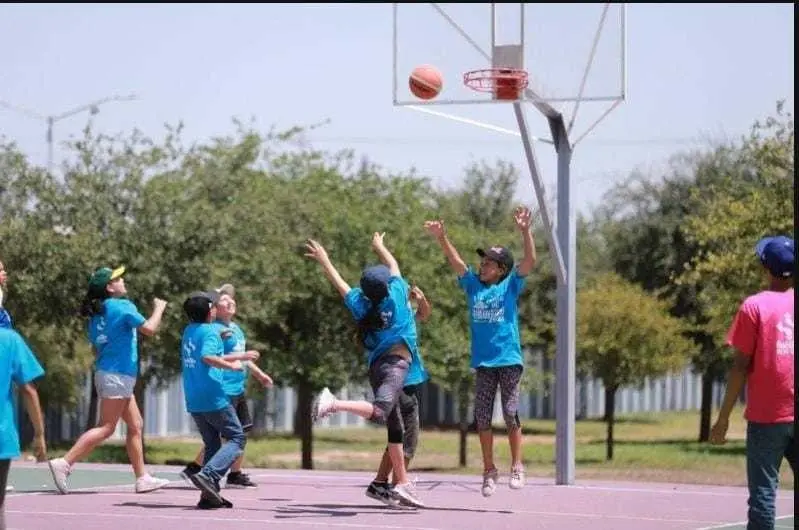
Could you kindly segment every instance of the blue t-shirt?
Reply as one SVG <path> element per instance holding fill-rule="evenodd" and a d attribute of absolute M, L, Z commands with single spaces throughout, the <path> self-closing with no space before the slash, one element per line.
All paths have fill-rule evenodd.
<path fill-rule="evenodd" d="M 217 321 L 212 324 L 219 334 L 223 342 L 224 350 L 224 354 L 239 353 L 245 353 L 246 340 L 243 331 L 237 324 L 232 322 L 228 325 L 221 321 Z M 245 393 L 248 374 L 248 369 L 245 364 L 243 371 L 220 370 L 224 389 L 228 396 L 238 396 Z"/>
<path fill-rule="evenodd" d="M 95 366 L 95 370 L 122 374 L 133 377 L 138 377 L 138 328 L 146 322 L 145 317 L 139 313 L 136 307 L 130 300 L 121 298 L 108 298 L 103 303 L 103 313 L 92 317 L 89 322 L 89 339 L 96 351 L 97 355 Z"/>
<path fill-rule="evenodd" d="M 385 327 L 379 330 L 371 332 L 366 336 L 365 343 L 367 354 L 367 365 L 371 366 L 374 361 L 394 345 L 403 342 L 411 353 L 411 363 L 404 385 L 419 384 L 428 378 L 418 351 L 417 332 L 414 312 L 409 297 L 410 289 L 406 281 L 400 276 L 392 276 L 388 283 L 388 295 L 380 304 L 379 308 Z M 362 319 L 371 307 L 371 303 L 359 287 L 350 290 L 343 301 L 356 320 Z"/>
<path fill-rule="evenodd" d="M 471 341 L 471 368 L 523 365 L 518 318 L 517 302 L 526 282 L 526 278 L 519 275 L 515 266 L 503 281 L 493 285 L 486 285 L 481 282 L 478 275 L 470 268 L 457 281 L 466 294 L 469 314 Z"/>
<path fill-rule="evenodd" d="M 191 413 L 198 413 L 218 411 L 228 406 L 230 402 L 228 397 L 223 388 L 221 369 L 211 366 L 203 361 L 204 356 L 222 356 L 225 347 L 215 325 L 208 323 L 190 323 L 184 330 L 182 338 L 181 351 L 182 381 L 187 411 Z"/>
<path fill-rule="evenodd" d="M 20 448 L 16 409 L 14 405 L 13 384 L 24 385 L 44 375 L 44 370 L 24 340 L 16 331 L 6 328 L 0 328 L 0 460 L 8 460 L 18 458 L 20 454 Z"/>

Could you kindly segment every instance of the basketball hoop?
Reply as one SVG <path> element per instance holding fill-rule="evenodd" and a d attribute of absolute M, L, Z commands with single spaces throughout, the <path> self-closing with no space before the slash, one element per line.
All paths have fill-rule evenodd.
<path fill-rule="evenodd" d="M 468 87 L 479 92 L 490 92 L 494 94 L 494 98 L 498 100 L 511 101 L 519 99 L 522 91 L 528 86 L 528 73 L 524 70 L 512 68 L 495 68 L 470 71 L 464 74 L 464 84 Z"/>

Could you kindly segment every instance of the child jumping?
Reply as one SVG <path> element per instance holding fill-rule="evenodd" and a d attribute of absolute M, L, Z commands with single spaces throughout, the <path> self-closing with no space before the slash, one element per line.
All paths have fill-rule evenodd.
<path fill-rule="evenodd" d="M 430 378 L 425 369 L 420 354 L 419 363 L 411 364 L 399 401 L 400 413 L 403 425 L 403 448 L 406 471 L 416 452 L 421 428 L 419 410 L 419 393 L 421 386 Z M 381 460 L 375 479 L 370 483 L 365 492 L 366 496 L 392 506 L 403 502 L 394 494 L 394 488 L 396 484 L 396 473 L 390 483 L 388 475 L 392 475 L 392 465 L 387 446 Z M 415 316 L 417 322 L 425 322 L 431 314 L 431 306 L 423 292 L 418 286 L 414 286 L 410 293 L 410 299 L 418 304 Z"/>
<path fill-rule="evenodd" d="M 315 421 L 336 412 L 350 412 L 377 424 L 386 425 L 388 430 L 388 452 L 396 479 L 395 494 L 403 502 L 416 507 L 424 506 L 417 496 L 414 486 L 408 480 L 403 451 L 403 427 L 399 403 L 410 366 L 419 363 L 414 315 L 409 299 L 410 287 L 401 275 L 397 262 L 383 244 L 382 234 L 376 234 L 373 240 L 373 247 L 385 265 L 370 266 L 363 271 L 360 281 L 360 288 L 351 288 L 342 278 L 331 262 L 325 249 L 316 241 L 308 239 L 306 256 L 316 260 L 323 268 L 325 274 L 344 299 L 345 304 L 358 323 L 358 335 L 366 351 L 370 382 L 374 395 L 374 401 L 350 401 L 338 400 L 326 387 L 314 402 L 311 418 Z"/>
<path fill-rule="evenodd" d="M 272 379 L 250 360 L 243 364 L 242 371 L 225 370 L 221 372 L 224 389 L 235 409 L 245 435 L 251 431 L 253 424 L 246 398 L 246 390 L 248 375 L 251 371 L 253 375 L 264 387 L 273 385 Z M 216 304 L 216 318 L 213 324 L 222 339 L 224 347 L 224 354 L 243 353 L 246 349 L 246 340 L 245 333 L 237 323 L 232 321 L 237 311 L 234 286 L 230 284 L 225 284 L 216 290 L 220 297 Z M 257 487 L 247 474 L 242 471 L 244 452 L 231 467 L 226 480 L 226 487 L 241 488 L 253 488 Z M 200 471 L 204 462 L 205 449 L 201 447 L 196 457 L 180 474 L 185 479 L 190 480 L 190 476 Z"/>
<path fill-rule="evenodd" d="M 494 495 L 499 474 L 493 460 L 493 437 L 491 429 L 492 412 L 498 386 L 500 390 L 503 415 L 507 427 L 512 461 L 509 484 L 512 489 L 521 489 L 525 483 L 525 474 L 522 459 L 522 433 L 517 411 L 518 407 L 521 378 L 524 366 L 518 323 L 517 301 L 536 262 L 536 254 L 531 228 L 531 211 L 521 207 L 514 211 L 515 224 L 521 233 L 524 251 L 522 261 L 515 267 L 511 251 L 500 246 L 476 250 L 481 259 L 478 274 L 467 266 L 447 236 L 443 220 L 425 222 L 425 228 L 438 242 L 457 276 L 460 287 L 465 291 L 469 313 L 471 341 L 471 366 L 476 372 L 476 382 L 474 412 L 482 452 L 484 467 L 482 490 L 483 497 Z"/>

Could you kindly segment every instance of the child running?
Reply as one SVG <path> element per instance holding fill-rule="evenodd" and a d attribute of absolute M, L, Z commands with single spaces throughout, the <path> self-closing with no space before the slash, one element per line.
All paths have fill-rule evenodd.
<path fill-rule="evenodd" d="M 204 444 L 204 466 L 197 472 L 189 475 L 189 480 L 202 492 L 197 507 L 201 509 L 229 508 L 233 505 L 220 495 L 220 481 L 243 452 L 247 441 L 236 411 L 225 390 L 220 370 L 242 371 L 244 363 L 258 359 L 258 353 L 253 351 L 225 354 L 225 348 L 218 329 L 213 323 L 216 318 L 216 305 L 219 301 L 219 292 L 193 292 L 184 302 L 183 308 L 190 322 L 183 330 L 181 349 L 182 379 L 187 412 L 193 417 Z"/>
<path fill-rule="evenodd" d="M 469 311 L 471 342 L 471 366 L 476 372 L 474 414 L 483 456 L 484 469 L 482 489 L 483 496 L 488 497 L 494 494 L 499 474 L 493 460 L 493 439 L 491 424 L 495 396 L 499 386 L 504 420 L 507 427 L 512 461 L 509 484 L 512 489 L 521 489 L 525 483 L 525 474 L 522 459 L 522 433 L 517 411 L 519 399 L 520 383 L 524 365 L 518 325 L 517 301 L 536 262 L 536 254 L 531 228 L 531 213 L 529 209 L 520 207 L 514 211 L 515 223 L 522 236 L 524 255 L 517 267 L 510 251 L 503 247 L 492 247 L 486 250 L 476 249 L 481 261 L 478 274 L 467 266 L 447 236 L 443 221 L 427 221 L 424 229 L 438 241 L 457 276 L 460 287 L 465 291 Z"/>
<path fill-rule="evenodd" d="M 429 376 L 424 367 L 421 356 L 419 356 L 419 363 L 412 364 L 405 381 L 399 401 L 400 413 L 403 425 L 403 448 L 406 471 L 417 449 L 420 430 L 419 393 L 422 384 L 428 380 Z M 396 484 L 396 474 L 391 474 L 392 468 L 388 447 L 384 452 L 375 478 L 368 486 L 365 494 L 369 497 L 389 505 L 404 504 L 395 494 L 393 490 Z M 410 299 L 418 304 L 415 317 L 418 322 L 425 322 L 431 314 L 431 307 L 422 290 L 418 286 L 414 286 L 410 293 Z M 393 475 L 393 480 L 389 482 L 389 474 Z"/>
<path fill-rule="evenodd" d="M 253 424 L 246 398 L 247 374 L 251 372 L 258 382 L 265 386 L 272 386 L 272 379 L 250 360 L 243 364 L 242 370 L 225 370 L 221 372 L 223 387 L 235 410 L 245 435 L 251 431 Z M 235 287 L 231 284 L 225 284 L 216 290 L 220 297 L 216 305 L 216 318 L 213 325 L 221 337 L 224 347 L 224 354 L 237 353 L 242 353 L 246 351 L 246 340 L 244 332 L 238 324 L 232 321 L 237 311 L 237 304 L 235 298 Z M 254 488 L 258 486 L 242 470 L 244 452 L 232 465 L 226 479 L 226 487 L 241 488 Z M 181 473 L 182 478 L 189 480 L 190 476 L 200 471 L 204 462 L 205 449 L 201 447 L 194 461 L 189 464 Z"/>
<path fill-rule="evenodd" d="M 424 506 L 417 496 L 414 486 L 409 482 L 403 454 L 403 428 L 399 402 L 410 366 L 419 363 L 414 315 L 409 300 L 410 288 L 401 275 L 397 262 L 383 244 L 383 234 L 373 236 L 373 247 L 384 264 L 368 267 L 363 271 L 360 281 L 360 288 L 351 288 L 342 278 L 331 262 L 324 247 L 312 239 L 307 242 L 307 256 L 315 260 L 323 267 L 324 273 L 344 299 L 345 304 L 358 323 L 358 336 L 367 353 L 370 383 L 374 394 L 373 402 L 338 400 L 326 387 L 314 402 L 311 418 L 315 421 L 336 412 L 350 412 L 374 423 L 388 426 L 388 451 L 396 481 L 394 492 L 403 502 L 416 507 Z"/>
<path fill-rule="evenodd" d="M 0 530 L 6 530 L 4 505 L 11 460 L 20 458 L 20 448 L 17 418 L 13 397 L 14 386 L 18 387 L 34 431 L 32 449 L 37 462 L 46 461 L 46 447 L 43 417 L 38 394 L 33 382 L 44 375 L 44 371 L 37 359 L 23 339 L 14 329 L 0 328 Z"/>
<path fill-rule="evenodd" d="M 103 267 L 97 269 L 90 278 L 88 291 L 81 308 L 81 315 L 89 318 L 88 335 L 96 354 L 94 383 L 100 403 L 100 416 L 98 426 L 86 431 L 63 457 L 50 460 L 49 467 L 57 489 L 62 494 L 68 493 L 67 479 L 75 464 L 82 459 L 113 434 L 120 419 L 127 424 L 126 450 L 136 478 L 135 491 L 140 494 L 157 490 L 169 484 L 168 480 L 156 478 L 147 473 L 145 469 L 142 438 L 143 420 L 134 396 L 134 389 L 138 375 L 138 352 L 137 331 L 147 336 L 154 336 L 160 325 L 167 302 L 158 298 L 154 299 L 154 310 L 149 320 L 141 315 L 135 305 L 126 297 L 127 291 L 124 279 L 125 267 L 113 268 Z"/>

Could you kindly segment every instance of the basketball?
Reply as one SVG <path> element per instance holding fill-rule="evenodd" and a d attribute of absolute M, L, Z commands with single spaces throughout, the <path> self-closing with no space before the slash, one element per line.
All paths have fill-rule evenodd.
<path fill-rule="evenodd" d="M 428 65 L 423 65 L 415 68 L 412 72 L 409 79 L 409 86 L 412 93 L 417 97 L 421 99 L 428 100 L 437 96 L 441 91 L 443 84 L 443 79 L 441 74 L 435 67 Z"/>

